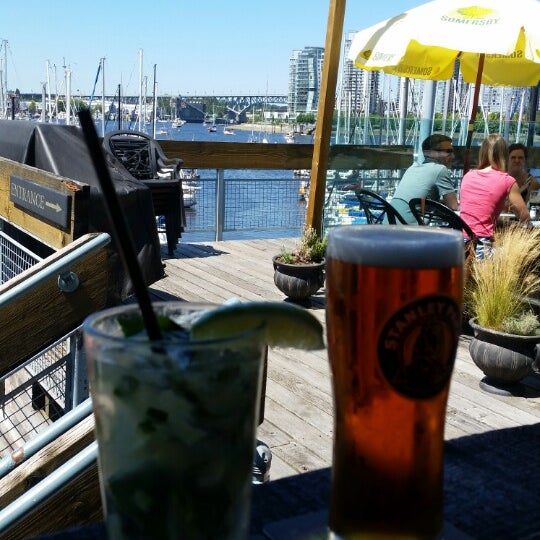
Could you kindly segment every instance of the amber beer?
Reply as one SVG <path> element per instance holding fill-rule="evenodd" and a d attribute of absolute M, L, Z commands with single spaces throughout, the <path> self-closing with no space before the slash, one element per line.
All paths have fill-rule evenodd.
<path fill-rule="evenodd" d="M 444 424 L 449 385 L 461 326 L 463 238 L 457 231 L 424 227 L 382 226 L 342 226 L 330 231 L 327 251 L 326 310 L 328 350 L 333 379 L 335 429 L 329 525 L 333 539 L 435 539 L 441 531 L 443 523 L 442 487 Z"/>

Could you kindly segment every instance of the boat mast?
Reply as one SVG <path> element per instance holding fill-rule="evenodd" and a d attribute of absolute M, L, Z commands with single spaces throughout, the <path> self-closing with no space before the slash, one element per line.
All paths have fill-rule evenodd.
<path fill-rule="evenodd" d="M 139 50 L 139 105 L 138 122 L 138 126 L 139 131 L 142 131 L 142 104 L 143 98 L 142 100 L 143 92 L 143 50 L 141 47 Z"/>
<path fill-rule="evenodd" d="M 105 59 L 103 56 L 100 60 L 101 64 L 102 82 L 102 98 L 101 102 L 102 106 L 102 137 L 106 136 L 105 135 L 105 124 L 106 126 L 105 117 L 105 73 L 104 69 L 105 65 Z"/>
<path fill-rule="evenodd" d="M 505 89 L 502 89 L 501 93 L 500 94 L 499 115 L 499 128 L 498 132 L 501 133 L 503 132 L 503 125 L 504 111 L 505 93 Z"/>
<path fill-rule="evenodd" d="M 155 140 L 156 136 L 156 124 L 157 104 L 156 100 L 157 98 L 157 89 L 156 72 L 157 64 L 154 64 L 153 71 L 153 101 L 152 124 L 152 136 Z"/>
<path fill-rule="evenodd" d="M 398 144 L 401 145 L 405 144 L 406 138 L 406 131 L 407 115 L 409 95 L 409 79 L 405 77 L 400 77 L 399 96 L 399 121 L 398 140 Z"/>
<path fill-rule="evenodd" d="M 0 42 L 0 53 L 3 49 L 4 54 L 2 59 L 0 56 L 0 118 L 7 118 L 8 106 L 8 99 L 7 76 L 7 50 L 8 40 L 2 39 Z"/>
<path fill-rule="evenodd" d="M 58 93 L 58 86 L 57 71 L 57 67 L 55 63 L 54 65 L 54 76 L 55 92 L 54 111 L 56 119 L 56 123 L 58 123 L 58 102 L 59 98 Z"/>
<path fill-rule="evenodd" d="M 71 72 L 70 68 L 64 65 L 65 71 L 65 76 L 66 98 L 66 125 L 71 125 Z"/>
<path fill-rule="evenodd" d="M 146 131 L 146 125 L 148 121 L 148 113 L 147 109 L 148 99 L 148 76 L 144 76 L 144 96 L 143 101 L 144 105 L 143 120 L 145 128 L 145 133 Z"/>
<path fill-rule="evenodd" d="M 528 124 L 527 137 L 526 146 L 533 146 L 535 131 L 536 117 L 536 113 L 538 109 L 538 100 L 540 83 L 531 88 L 529 96 L 528 111 Z"/>
<path fill-rule="evenodd" d="M 365 70 L 363 81 L 363 127 L 362 144 L 368 144 L 369 118 L 369 110 L 371 98 L 370 97 L 371 90 L 370 85 L 370 72 Z"/>
<path fill-rule="evenodd" d="M 122 119 L 121 98 L 121 84 L 119 84 L 118 87 L 118 109 L 117 116 L 118 126 L 118 130 L 122 130 Z"/>
<path fill-rule="evenodd" d="M 522 123 L 524 111 L 524 106 L 526 89 L 522 87 L 519 110 L 518 121 L 516 131 L 515 143 L 519 142 L 521 134 Z"/>
<path fill-rule="evenodd" d="M 52 106 L 50 84 L 50 63 L 48 59 L 46 62 L 46 73 L 47 95 L 47 102 L 48 118 L 48 122 L 52 122 Z"/>
<path fill-rule="evenodd" d="M 47 112 L 46 114 L 47 96 L 47 91 L 46 82 L 42 82 L 42 105 L 41 118 L 41 122 L 44 123 L 46 122 L 46 118 Z"/>

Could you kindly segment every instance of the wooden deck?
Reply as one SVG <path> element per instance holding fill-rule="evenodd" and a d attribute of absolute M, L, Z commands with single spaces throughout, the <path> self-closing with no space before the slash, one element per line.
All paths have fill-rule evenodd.
<path fill-rule="evenodd" d="M 272 480 L 330 466 L 332 457 L 332 399 L 329 368 L 326 351 L 303 351 L 271 348 L 269 355 L 265 418 L 258 431 L 258 436 L 271 447 L 273 457 L 271 476 Z M 280 252 L 282 247 L 294 245 L 294 239 L 238 240 L 218 242 L 190 242 L 188 233 L 182 238 L 173 258 L 167 258 L 165 248 L 163 254 L 166 265 L 166 277 L 150 287 L 157 298 L 168 299 L 173 296 L 190 301 L 206 301 L 219 303 L 234 297 L 244 300 L 283 300 L 284 296 L 274 285 L 271 257 Z M 540 376 L 532 376 L 525 380 L 523 396 L 506 397 L 486 393 L 478 388 L 483 374 L 473 363 L 468 352 L 469 336 L 461 337 L 452 383 L 447 416 L 446 433 L 447 439 L 525 425 L 540 423 Z M 310 308 L 324 325 L 324 289 L 313 298 Z"/>

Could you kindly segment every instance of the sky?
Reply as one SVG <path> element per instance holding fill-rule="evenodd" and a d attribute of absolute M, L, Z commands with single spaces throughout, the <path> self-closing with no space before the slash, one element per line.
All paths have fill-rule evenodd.
<path fill-rule="evenodd" d="M 50 67 L 48 79 L 51 93 L 65 93 L 65 68 L 71 70 L 71 94 L 89 95 L 92 91 L 101 57 L 105 58 L 105 92 L 113 96 L 121 83 L 123 95 L 139 95 L 140 50 L 142 50 L 142 74 L 147 96 L 152 94 L 155 64 L 158 95 L 287 95 L 289 60 L 293 50 L 311 46 L 324 47 L 330 0 L 156 0 L 152 1 L 130 0 L 93 0 L 89 2 L 70 2 L 26 0 L 20 4 L 16 2 L 2 2 L 2 16 L 0 20 L 0 40 L 7 40 L 6 52 L 8 89 L 40 93 L 47 76 L 47 61 Z M 364 0 L 346 0 L 344 33 L 360 30 L 423 3 L 423 0 L 385 0 L 369 3 Z M 101 95 L 102 81 L 97 84 L 96 95 Z M 4 64 L 4 48 L 0 55 Z"/>

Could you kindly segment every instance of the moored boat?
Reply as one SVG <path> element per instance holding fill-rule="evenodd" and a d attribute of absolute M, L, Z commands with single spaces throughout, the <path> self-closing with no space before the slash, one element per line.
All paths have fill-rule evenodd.
<path fill-rule="evenodd" d="M 182 182 L 183 199 L 183 203 L 185 208 L 191 208 L 197 204 L 196 194 L 198 190 L 202 187 L 193 185 L 187 182 Z"/>
<path fill-rule="evenodd" d="M 179 169 L 180 177 L 182 181 L 182 185 L 184 208 L 190 208 L 197 204 L 196 193 L 202 188 L 199 184 L 200 175 L 198 173 L 196 169 Z"/>

